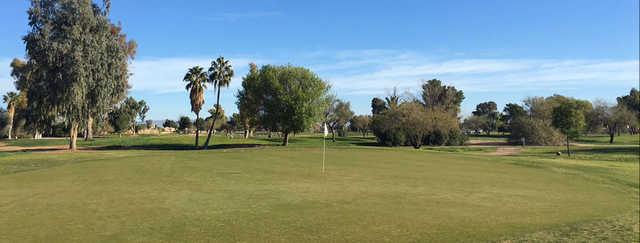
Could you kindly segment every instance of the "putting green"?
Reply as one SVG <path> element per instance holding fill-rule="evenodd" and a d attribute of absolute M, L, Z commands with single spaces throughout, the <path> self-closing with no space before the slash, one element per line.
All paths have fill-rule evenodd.
<path fill-rule="evenodd" d="M 72 153 L 6 153 L 0 157 L 0 241 L 147 241 L 151 242 L 168 241 L 190 242 L 195 241 L 358 241 L 481 241 L 519 238 L 524 235 L 585 223 L 599 221 L 638 212 L 638 188 L 633 182 L 638 170 L 638 163 L 610 163 L 612 169 L 624 170 L 627 177 L 611 179 L 598 173 L 566 166 L 554 166 L 560 159 L 549 163 L 529 157 L 497 157 L 395 148 L 350 147 L 330 148 L 327 152 L 327 173 L 321 174 L 321 149 L 302 147 L 294 148 L 264 147 L 260 148 L 205 151 L 163 151 L 141 150 L 91 151 Z"/>

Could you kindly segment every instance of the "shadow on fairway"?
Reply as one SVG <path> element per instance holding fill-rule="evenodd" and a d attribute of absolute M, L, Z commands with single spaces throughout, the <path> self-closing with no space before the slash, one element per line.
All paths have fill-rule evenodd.
<path fill-rule="evenodd" d="M 86 148 L 89 150 L 203 150 L 201 146 L 197 148 L 192 145 L 178 144 L 151 144 L 147 145 L 133 145 L 129 146 L 123 145 L 114 145 Z M 227 149 L 253 148 L 258 147 L 265 146 L 269 145 L 255 144 L 216 144 L 209 146 L 208 150 Z"/>
<path fill-rule="evenodd" d="M 608 147 L 586 148 L 581 148 L 577 150 L 578 153 L 583 152 L 591 153 L 596 154 L 631 154 L 640 155 L 640 147 L 634 146 L 629 146 L 627 147 Z"/>

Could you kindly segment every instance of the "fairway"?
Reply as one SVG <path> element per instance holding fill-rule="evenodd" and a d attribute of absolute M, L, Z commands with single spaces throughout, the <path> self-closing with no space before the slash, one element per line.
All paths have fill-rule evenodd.
<path fill-rule="evenodd" d="M 386 148 L 358 145 L 359 138 L 330 144 L 327 153 L 327 173 L 321 174 L 321 140 L 313 138 L 292 139 L 292 147 L 267 146 L 196 151 L 168 151 L 156 149 L 96 150 L 76 152 L 21 152 L 0 154 L 0 241 L 96 242 L 101 241 L 187 242 L 198 241 L 244 242 L 267 241 L 393 241 L 488 241 L 510 239 L 556 240 L 576 234 L 573 239 L 602 239 L 628 241 L 638 239 L 638 160 L 613 161 L 566 160 L 535 155 L 536 149 L 523 156 L 486 156 L 480 151 L 450 153 L 436 150 L 417 150 L 406 148 Z M 132 139 L 147 143 L 152 139 L 175 145 L 188 140 L 182 136 Z M 247 141 L 238 139 L 234 142 L 271 144 L 269 140 Z"/>

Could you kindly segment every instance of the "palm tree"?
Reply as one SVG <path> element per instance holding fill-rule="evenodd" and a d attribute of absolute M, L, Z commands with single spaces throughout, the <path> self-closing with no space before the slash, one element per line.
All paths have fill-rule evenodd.
<path fill-rule="evenodd" d="M 13 92 L 9 92 L 3 96 L 3 102 L 7 104 L 8 120 L 8 139 L 12 139 L 12 131 L 16 107 L 20 101 L 20 97 L 17 93 Z"/>
<path fill-rule="evenodd" d="M 221 56 L 211 63 L 211 67 L 209 69 L 209 77 L 208 82 L 213 84 L 214 89 L 214 93 L 217 88 L 217 96 L 216 107 L 220 107 L 220 92 L 222 87 L 228 87 L 234 74 L 232 67 L 228 60 L 226 60 Z M 213 116 L 213 121 L 210 126 L 204 148 L 207 149 L 208 147 L 216 119 L 218 118 L 218 114 Z M 216 109 L 217 114 L 219 109 Z"/>
<path fill-rule="evenodd" d="M 401 96 L 399 95 L 396 87 L 394 87 L 392 93 L 390 93 L 388 97 L 385 98 L 385 99 L 390 110 L 394 110 L 398 108 L 401 102 Z"/>
<path fill-rule="evenodd" d="M 187 83 L 185 89 L 190 91 L 190 97 L 191 111 L 196 114 L 196 122 L 200 119 L 199 114 L 205 101 L 204 100 L 204 92 L 206 88 L 207 76 L 202 67 L 198 66 L 194 66 L 188 70 L 183 79 L 183 81 Z M 199 145 L 199 127 L 196 123 L 196 136 L 195 143 L 196 149 Z"/>

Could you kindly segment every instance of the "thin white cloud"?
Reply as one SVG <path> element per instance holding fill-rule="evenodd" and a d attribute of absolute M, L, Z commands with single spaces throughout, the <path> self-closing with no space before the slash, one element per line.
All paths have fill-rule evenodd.
<path fill-rule="evenodd" d="M 378 95 L 383 94 L 383 90 L 396 86 L 402 89 L 418 89 L 421 80 L 437 78 L 454 85 L 465 91 L 529 91 L 559 89 L 567 90 L 577 87 L 594 87 L 608 85 L 624 87 L 632 87 L 637 86 L 639 73 L 637 60 L 601 60 L 573 59 L 436 59 L 418 55 L 408 52 L 385 52 L 379 51 L 370 53 L 357 53 L 348 58 L 341 54 L 331 69 L 331 63 L 319 65 L 321 72 L 328 71 L 324 77 L 330 81 L 340 94 Z M 343 67 L 360 71 L 344 74 L 339 72 Z"/>
<path fill-rule="evenodd" d="M 380 50 L 355 50 L 353 51 L 321 51 L 301 53 L 295 53 L 296 60 L 287 60 L 283 58 L 266 59 L 243 55 L 229 57 L 236 72 L 231 84 L 230 90 L 236 91 L 248 69 L 248 63 L 254 62 L 259 65 L 269 63 L 282 64 L 291 63 L 308 67 L 332 84 L 335 93 L 342 96 L 355 95 L 384 95 L 386 91 L 396 86 L 402 90 L 417 90 L 422 80 L 437 78 L 468 92 L 515 91 L 530 92 L 556 90 L 568 90 L 578 88 L 595 88 L 607 86 L 622 87 L 637 87 L 639 74 L 639 62 L 635 60 L 546 59 L 521 59 L 435 58 L 408 51 Z M 197 64 L 208 69 L 213 58 L 184 58 L 141 58 L 134 61 L 131 66 L 132 75 L 130 82 L 133 91 L 156 93 L 184 92 L 183 76 L 187 69 Z M 9 76 L 9 58 L 0 59 L 0 91 L 6 92 L 13 89 L 13 83 Z"/>
<path fill-rule="evenodd" d="M 206 72 L 210 66 L 210 62 L 215 58 L 147 58 L 134 61 L 131 66 L 132 75 L 130 79 L 130 84 L 132 87 L 131 91 L 137 91 L 157 93 L 183 92 L 185 83 L 182 80 L 188 69 L 194 66 L 202 66 Z M 232 90 L 240 86 L 241 76 L 237 74 L 246 73 L 249 64 L 253 60 L 233 57 L 229 59 L 236 72 L 231 84 Z"/>

